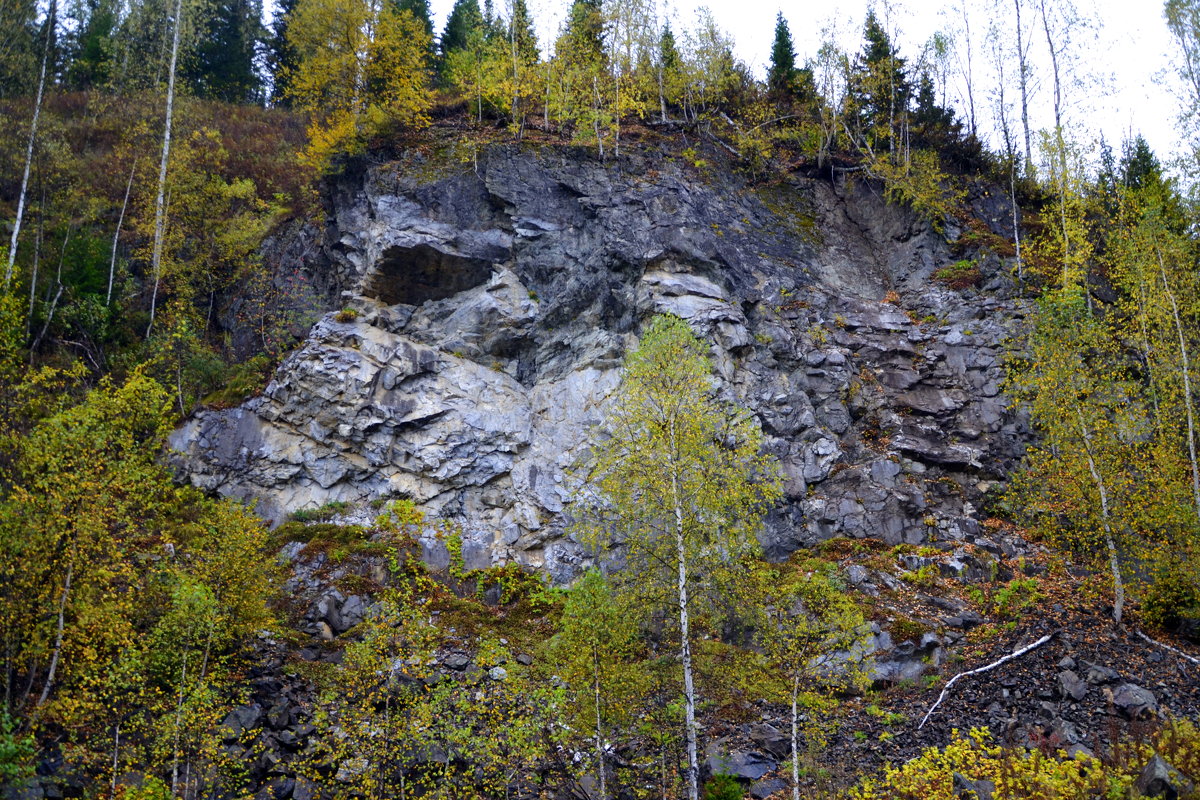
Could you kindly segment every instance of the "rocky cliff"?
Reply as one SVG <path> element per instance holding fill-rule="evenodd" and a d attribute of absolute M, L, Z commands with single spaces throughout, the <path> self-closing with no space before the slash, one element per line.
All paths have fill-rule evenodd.
<path fill-rule="evenodd" d="M 345 516 L 367 515 L 371 500 L 409 497 L 432 515 L 461 522 L 468 568 L 515 560 L 567 580 L 586 556 L 568 534 L 572 470 L 619 388 L 622 359 L 654 312 L 677 313 L 710 341 L 722 393 L 755 411 L 786 476 L 786 499 L 769 517 L 761 542 L 770 558 L 834 536 L 881 538 L 887 542 L 974 541 L 990 487 L 1003 479 L 1023 450 L 1028 430 L 1001 393 L 1005 344 L 1021 325 L 1021 305 L 1011 294 L 1007 266 L 992 256 L 979 259 L 977 286 L 954 290 L 933 277 L 953 262 L 976 257 L 953 223 L 940 232 L 904 208 L 888 204 L 870 182 L 795 176 L 768 186 L 750 186 L 712 155 L 682 159 L 654 147 L 605 162 L 578 149 L 496 146 L 467 163 L 420 154 L 350 172 L 329 188 L 326 230 L 308 234 L 308 270 L 341 293 L 344 309 L 321 318 L 262 394 L 233 409 L 200 411 L 173 434 L 178 463 L 198 487 L 254 501 L 263 517 L 279 522 L 289 513 L 338 500 L 352 505 Z M 981 189 L 970 202 L 980 222 L 1002 235 L 1011 211 Z M 428 541 L 426 559 L 445 560 L 441 544 Z"/>

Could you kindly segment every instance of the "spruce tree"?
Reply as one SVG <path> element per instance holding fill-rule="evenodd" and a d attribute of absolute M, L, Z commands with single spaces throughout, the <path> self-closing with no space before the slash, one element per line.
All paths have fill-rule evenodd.
<path fill-rule="evenodd" d="M 398 11 L 408 11 L 419 24 L 431 41 L 433 36 L 433 25 L 430 7 L 429 0 L 396 0 L 394 8 Z"/>
<path fill-rule="evenodd" d="M 482 31 L 485 22 L 477 0 L 456 0 L 439 41 L 439 48 L 443 59 L 452 51 L 467 49 L 470 45 L 473 37 Z"/>
<path fill-rule="evenodd" d="M 219 0 L 210 9 L 184 76 L 197 96 L 235 103 L 253 102 L 261 99 L 263 92 L 262 81 L 255 67 L 255 55 L 265 38 L 265 31 L 261 23 L 261 0 Z"/>
<path fill-rule="evenodd" d="M 574 51 L 571 55 L 574 60 L 583 63 L 602 64 L 605 56 L 603 44 L 603 10 L 599 0 L 574 0 L 569 13 L 566 28 L 566 40 L 572 44 Z"/>
<path fill-rule="evenodd" d="M 277 106 L 290 107 L 292 103 L 292 96 L 289 90 L 291 77 L 298 64 L 298 57 L 289 40 L 288 29 L 297 0 L 278 0 L 272 26 L 272 34 L 267 43 L 267 62 L 272 81 L 271 94 L 272 103 Z"/>
<path fill-rule="evenodd" d="M 796 71 L 794 45 L 786 19 L 780 10 L 777 14 L 770 66 L 768 73 L 768 90 L 776 100 L 784 100 L 793 97 Z"/>
<path fill-rule="evenodd" d="M 523 65 L 529 66 L 537 63 L 539 57 L 537 39 L 533 26 L 532 19 L 527 7 L 525 0 L 513 0 L 512 13 L 507 32 L 510 43 L 515 41 L 516 51 Z"/>

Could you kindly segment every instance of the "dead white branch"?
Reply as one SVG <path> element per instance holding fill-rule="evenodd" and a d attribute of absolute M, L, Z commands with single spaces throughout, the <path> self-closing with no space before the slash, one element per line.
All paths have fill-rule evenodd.
<path fill-rule="evenodd" d="M 1140 630 L 1136 631 L 1138 636 L 1149 643 L 1153 644 L 1167 650 L 1184 659 L 1196 665 L 1200 665 L 1200 659 L 1190 655 L 1168 644 L 1153 639 Z"/>
<path fill-rule="evenodd" d="M 1056 635 L 1056 631 L 1042 637 L 1034 642 L 1011 653 L 991 663 L 978 668 L 957 674 L 945 685 L 937 700 L 928 711 L 917 728 L 919 730 L 924 726 L 930 717 L 943 701 L 954 684 L 962 678 L 987 672 L 1018 658 L 1034 650 L 1048 642 Z"/>

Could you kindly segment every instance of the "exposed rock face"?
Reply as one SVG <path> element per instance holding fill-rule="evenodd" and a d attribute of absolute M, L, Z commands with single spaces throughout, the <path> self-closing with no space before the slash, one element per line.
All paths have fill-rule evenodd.
<path fill-rule="evenodd" d="M 603 163 L 577 150 L 534 151 L 514 147 L 489 150 L 477 169 L 423 180 L 432 167 L 417 161 L 376 168 L 335 190 L 323 248 L 330 276 L 357 315 L 327 315 L 284 363 L 264 393 L 236 409 L 200 412 L 172 436 L 180 465 L 200 487 L 255 501 L 268 520 L 328 502 L 410 497 L 432 514 L 462 522 L 468 567 L 516 559 L 566 580 L 585 556 L 566 534 L 574 465 L 618 392 L 623 355 L 636 344 L 641 325 L 657 311 L 678 314 L 710 341 L 722 394 L 754 410 L 787 478 L 786 501 L 769 516 L 761 544 L 772 558 L 832 536 L 879 537 L 888 541 L 973 540 L 982 494 L 1005 475 L 1024 448 L 1027 430 L 1001 394 L 1002 352 L 1021 319 L 998 261 L 983 261 L 984 291 L 953 292 L 930 280 L 931 273 L 957 259 L 944 237 L 903 209 L 885 204 L 872 187 L 799 179 L 768 192 L 752 190 L 716 167 L 703 172 L 654 152 Z"/>

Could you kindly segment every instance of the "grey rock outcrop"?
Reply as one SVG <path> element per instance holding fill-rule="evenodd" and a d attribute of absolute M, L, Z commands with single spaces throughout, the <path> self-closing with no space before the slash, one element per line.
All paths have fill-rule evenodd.
<path fill-rule="evenodd" d="M 781 188 L 754 190 L 717 166 L 704 173 L 653 150 L 604 164 L 577 150 L 497 147 L 487 151 L 474 172 L 410 160 L 368 170 L 333 187 L 321 258 L 351 313 L 327 314 L 281 366 L 265 392 L 234 409 L 200 411 L 170 438 L 178 467 L 200 488 L 255 502 L 262 516 L 279 523 L 291 512 L 338 500 L 364 506 L 377 498 L 411 498 L 430 515 L 460 522 L 468 568 L 515 560 L 566 580 L 586 557 L 568 533 L 573 471 L 619 390 L 622 360 L 645 321 L 657 311 L 679 314 L 710 342 L 722 394 L 754 410 L 786 478 L 786 500 L 769 515 L 761 543 L 771 558 L 834 536 L 878 537 L 890 543 L 981 539 L 978 508 L 1024 450 L 1028 428 L 1000 393 L 1006 342 L 1021 324 L 1021 304 L 1011 298 L 1006 268 L 992 255 L 980 260 L 984 291 L 954 292 L 930 280 L 931 273 L 961 257 L 943 235 L 905 209 L 886 204 L 872 186 L 796 178 Z"/>

